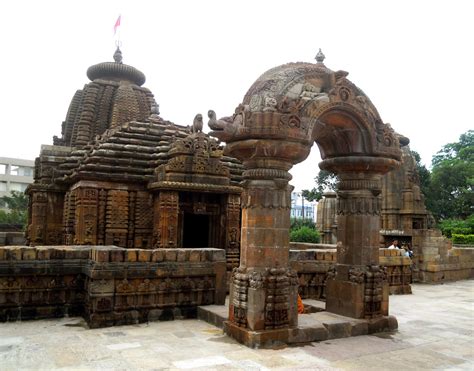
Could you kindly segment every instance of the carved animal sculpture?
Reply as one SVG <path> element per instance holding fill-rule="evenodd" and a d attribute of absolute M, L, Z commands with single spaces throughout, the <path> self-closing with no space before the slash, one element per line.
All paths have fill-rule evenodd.
<path fill-rule="evenodd" d="M 208 123 L 209 129 L 210 127 L 213 131 L 214 130 L 218 128 L 217 123 L 216 115 L 215 111 L 211 110 L 209 110 L 208 113 L 209 120 Z"/>
<path fill-rule="evenodd" d="M 224 130 L 227 126 L 233 122 L 233 117 L 224 117 L 218 120 L 216 119 L 216 115 L 215 111 L 209 109 L 208 114 L 209 119 L 208 124 L 209 128 L 213 130 L 217 130 L 219 131 Z"/>
<path fill-rule="evenodd" d="M 194 119 L 193 123 L 192 130 L 193 133 L 202 132 L 203 126 L 203 119 L 201 114 L 197 114 Z"/>

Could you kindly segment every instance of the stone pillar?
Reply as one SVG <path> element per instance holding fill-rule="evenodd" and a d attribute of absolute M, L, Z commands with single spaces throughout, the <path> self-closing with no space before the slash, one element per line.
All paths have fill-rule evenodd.
<path fill-rule="evenodd" d="M 327 192 L 323 194 L 324 198 L 320 200 L 317 206 L 317 215 L 316 228 L 320 231 L 321 237 L 321 243 L 326 244 L 335 244 L 337 241 L 336 235 L 337 231 L 336 214 L 336 207 L 337 201 L 335 192 Z"/>
<path fill-rule="evenodd" d="M 47 192 L 36 190 L 34 189 L 30 191 L 31 212 L 28 229 L 28 239 L 29 243 L 33 246 L 44 245 L 46 238 L 46 230 L 44 226 L 47 218 L 48 202 Z"/>
<path fill-rule="evenodd" d="M 225 218 L 222 222 L 222 225 L 225 225 L 225 235 L 226 257 L 227 269 L 230 273 L 234 267 L 239 267 L 240 251 L 240 213 L 241 209 L 240 194 L 230 194 L 226 196 L 225 213 Z"/>
<path fill-rule="evenodd" d="M 97 222 L 98 218 L 97 211 L 98 189 L 78 187 L 75 193 L 76 194 L 75 221 L 75 244 L 84 245 L 93 245 L 97 244 Z"/>
<path fill-rule="evenodd" d="M 338 186 L 337 221 L 338 225 L 337 262 L 335 269 L 328 275 L 326 310 L 342 315 L 354 318 L 364 318 L 369 319 L 388 315 L 388 296 L 389 290 L 384 270 L 379 265 L 379 241 L 381 198 L 381 176 L 391 165 L 390 159 L 364 158 L 355 158 L 350 160 L 338 159 L 327 160 L 320 164 L 321 168 L 330 169 L 338 173 L 340 182 Z"/>
<path fill-rule="evenodd" d="M 154 244 L 154 248 L 176 248 L 178 240 L 178 226 L 179 204 L 179 193 L 175 191 L 162 191 L 155 197 L 154 204 L 154 229 L 153 234 Z"/>
<path fill-rule="evenodd" d="M 252 169 L 245 172 L 245 187 L 242 197 L 242 244 L 240 266 L 233 274 L 231 284 L 231 292 L 229 310 L 229 319 L 235 325 L 253 331 L 258 331 L 279 329 L 297 326 L 297 277 L 295 272 L 290 271 L 288 264 L 289 256 L 289 235 L 291 199 L 290 201 L 291 188 L 288 183 L 289 175 L 285 170 Z M 271 178 L 277 176 L 276 180 Z"/>

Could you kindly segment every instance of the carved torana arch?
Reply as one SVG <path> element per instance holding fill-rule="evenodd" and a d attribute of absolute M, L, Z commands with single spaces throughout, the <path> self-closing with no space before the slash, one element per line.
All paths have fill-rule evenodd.
<path fill-rule="evenodd" d="M 291 178 L 288 172 L 292 166 L 307 157 L 314 142 L 318 145 L 322 160 L 319 167 L 338 174 L 339 182 L 337 209 L 338 218 L 337 265 L 327 281 L 327 311 L 355 318 L 372 318 L 388 316 L 388 287 L 378 260 L 378 239 L 379 235 L 381 176 L 399 165 L 401 154 L 398 138 L 389 124 L 384 124 L 373 104 L 363 91 L 347 79 L 348 72 L 330 70 L 323 64 L 324 56 L 320 51 L 316 57 L 317 63 L 290 63 L 272 69 L 261 75 L 251 87 L 232 116 L 210 121 L 211 134 L 226 142 L 224 154 L 238 158 L 245 166 L 242 201 L 241 261 L 232 278 L 230 294 L 229 321 L 226 326 L 227 333 L 249 344 L 255 332 L 297 327 L 296 301 L 297 281 L 288 264 L 290 214 L 289 210 L 291 187 L 288 182 Z"/>

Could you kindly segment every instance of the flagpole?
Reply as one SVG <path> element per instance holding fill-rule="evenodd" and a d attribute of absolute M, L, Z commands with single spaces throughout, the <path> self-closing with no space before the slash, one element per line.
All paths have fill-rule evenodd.
<path fill-rule="evenodd" d="M 115 23 L 114 28 L 115 44 L 117 48 L 121 48 L 120 47 L 122 44 L 120 36 L 121 36 L 121 15 L 120 13 Z"/>

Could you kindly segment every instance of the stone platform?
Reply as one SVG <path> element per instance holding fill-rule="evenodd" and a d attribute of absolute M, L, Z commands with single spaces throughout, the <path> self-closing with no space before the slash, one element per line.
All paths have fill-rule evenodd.
<path fill-rule="evenodd" d="M 287 329 L 256 331 L 252 331 L 239 327 L 228 321 L 228 297 L 225 305 L 198 306 L 198 318 L 224 330 L 225 333 L 231 336 L 241 343 L 251 348 L 273 348 L 288 344 L 301 344 L 377 333 L 396 330 L 398 326 L 397 319 L 393 316 L 385 316 L 372 320 L 350 318 L 324 311 L 325 303 L 317 300 L 303 300 L 306 313 L 298 315 L 298 327 Z"/>
<path fill-rule="evenodd" d="M 90 329 L 81 317 L 0 323 L 0 369 L 7 371 L 26 370 L 170 370 L 197 370 L 201 371 L 240 370 L 252 371 L 285 370 L 392 370 L 396 371 L 441 370 L 472 370 L 474 365 L 474 319 L 472 310 L 474 303 L 474 279 L 438 285 L 413 284 L 413 295 L 391 296 L 391 313 L 397 317 L 399 328 L 396 332 L 336 339 L 294 347 L 278 347 L 274 349 L 250 349 L 223 334 L 222 330 L 203 321 L 194 319 L 179 321 L 155 322 L 96 329 Z"/>

